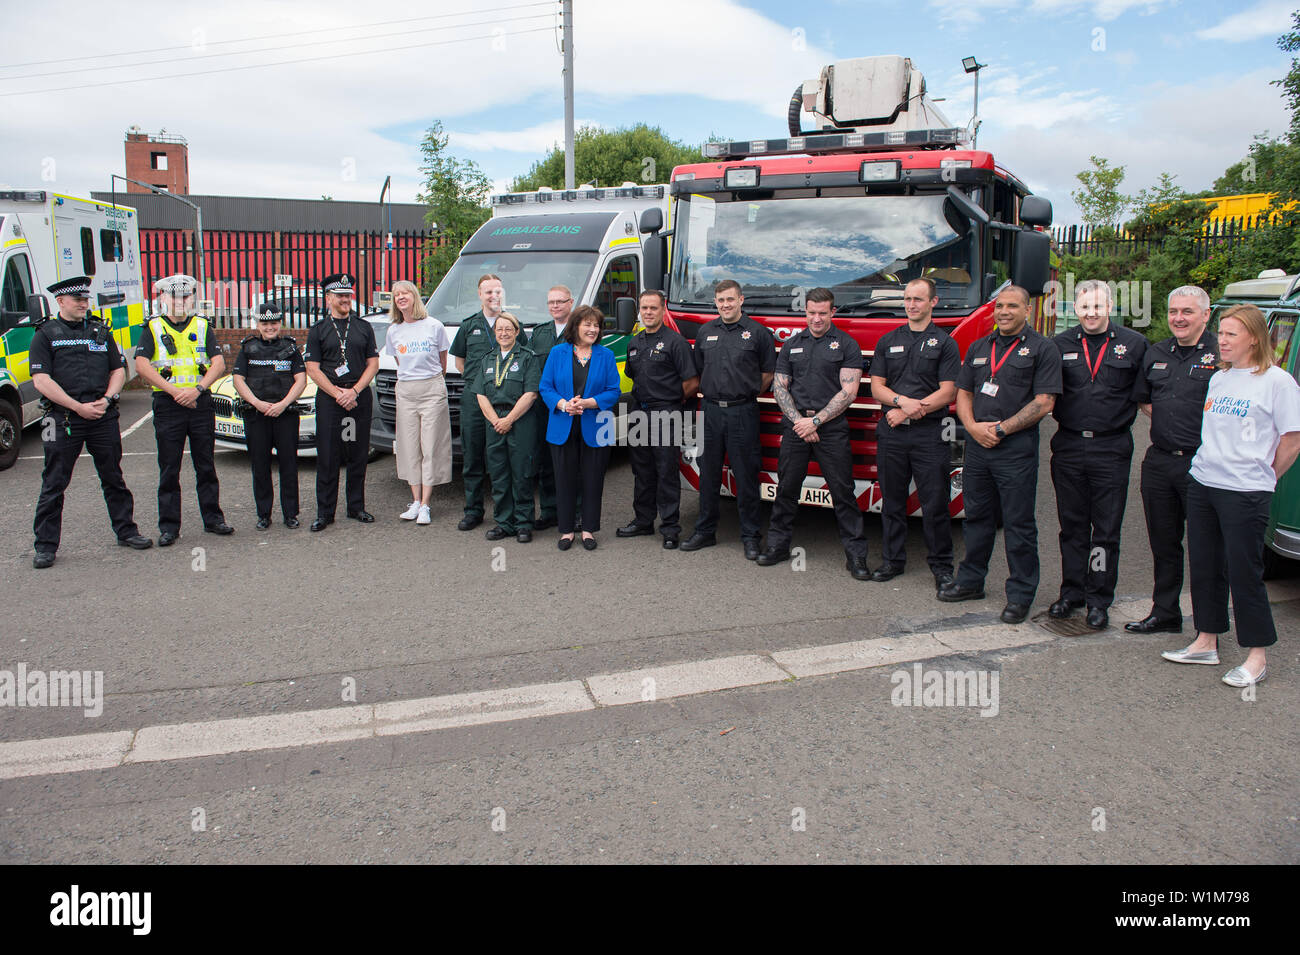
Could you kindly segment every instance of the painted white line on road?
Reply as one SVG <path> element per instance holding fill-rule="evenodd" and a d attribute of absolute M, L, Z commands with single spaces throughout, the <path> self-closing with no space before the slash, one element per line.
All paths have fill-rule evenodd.
<path fill-rule="evenodd" d="M 131 746 L 133 732 L 121 731 L 44 739 L 27 740 L 0 745 L 0 779 L 111 768 L 120 765 Z"/>
<path fill-rule="evenodd" d="M 147 727 L 139 731 L 123 763 L 152 762 L 200 757 L 255 750 L 273 749 L 353 740 L 373 736 L 373 705 L 358 706 L 282 714 L 278 715 Z"/>
<path fill-rule="evenodd" d="M 589 677 L 587 683 L 596 701 L 603 705 L 618 705 L 643 702 L 785 680 L 790 675 L 769 660 L 756 655 L 745 655 Z"/>
<path fill-rule="evenodd" d="M 375 710 L 375 734 L 381 736 L 421 732 L 589 710 L 597 708 L 588 696 L 581 681 L 564 682 L 454 695 L 418 700 L 397 701 L 376 705 Z"/>
<path fill-rule="evenodd" d="M 132 434 L 153 417 L 152 411 L 150 411 L 122 432 L 121 438 L 124 440 Z"/>
<path fill-rule="evenodd" d="M 945 655 L 951 651 L 928 633 L 896 638 L 879 638 L 771 653 L 773 660 L 797 677 L 801 678 L 912 661 Z"/>
<path fill-rule="evenodd" d="M 1018 625 L 996 624 L 934 632 L 931 637 L 951 651 L 964 652 L 978 652 L 1000 649 L 1008 649 L 1056 640 L 1056 636 L 1034 624 L 1026 622 Z"/>

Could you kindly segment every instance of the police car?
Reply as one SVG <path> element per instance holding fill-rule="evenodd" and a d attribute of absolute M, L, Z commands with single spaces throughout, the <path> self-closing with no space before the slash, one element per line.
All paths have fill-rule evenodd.
<path fill-rule="evenodd" d="M 219 379 L 210 390 L 215 408 L 216 445 L 225 449 L 247 451 L 247 445 L 239 397 L 235 389 L 232 374 Z M 315 405 L 318 388 L 309 376 L 304 392 L 294 404 L 300 415 L 298 450 L 300 456 L 316 456 L 316 430 Z M 361 316 L 372 324 L 380 352 L 380 368 L 395 371 L 396 365 L 392 358 L 382 353 L 389 322 L 388 312 L 376 312 Z M 379 452 L 372 448 L 371 457 L 377 456 Z"/>

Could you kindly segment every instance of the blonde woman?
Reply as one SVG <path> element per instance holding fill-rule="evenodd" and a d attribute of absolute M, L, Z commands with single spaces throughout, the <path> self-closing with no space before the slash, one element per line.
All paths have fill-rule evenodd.
<path fill-rule="evenodd" d="M 433 487 L 451 481 L 451 431 L 445 376 L 449 339 L 442 323 L 428 316 L 417 287 L 407 280 L 393 283 L 390 323 L 383 350 L 397 362 L 395 448 L 398 477 L 408 482 L 412 495 L 412 504 L 399 517 L 424 525 L 431 523 L 429 503 Z"/>
<path fill-rule="evenodd" d="M 1276 643 L 1277 635 L 1263 579 L 1263 549 L 1273 489 L 1300 452 L 1300 385 L 1275 363 L 1265 316 L 1256 306 L 1243 305 L 1230 308 L 1219 321 L 1218 345 L 1221 369 L 1210 378 L 1201 426 L 1201 444 L 1191 464 L 1188 492 L 1188 545 L 1196 641 L 1181 650 L 1163 652 L 1162 657 L 1173 662 L 1218 665 L 1218 636 L 1229 631 L 1228 598 L 1231 592 L 1238 644 L 1249 652 L 1245 661 L 1225 674 L 1222 681 L 1233 687 L 1251 686 L 1266 678 L 1265 648 Z"/>

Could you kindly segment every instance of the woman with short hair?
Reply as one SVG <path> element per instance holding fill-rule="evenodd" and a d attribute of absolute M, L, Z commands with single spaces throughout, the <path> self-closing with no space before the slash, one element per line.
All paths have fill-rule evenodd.
<path fill-rule="evenodd" d="M 1235 687 L 1251 686 L 1267 676 L 1265 648 L 1277 642 L 1276 631 L 1263 578 L 1263 548 L 1274 487 L 1300 452 L 1300 384 L 1275 364 L 1266 319 L 1261 310 L 1249 304 L 1232 307 L 1220 319 L 1218 336 L 1220 369 L 1210 380 L 1202 421 L 1201 444 L 1192 462 L 1188 490 L 1188 543 L 1193 611 L 1197 635 L 1194 642 L 1181 650 L 1162 652 L 1164 659 L 1181 663 L 1218 665 L 1218 636 L 1229 630 L 1228 597 L 1231 592 L 1238 644 L 1248 650 L 1246 661 L 1225 673 L 1223 682 Z"/>
<path fill-rule="evenodd" d="M 449 340 L 443 324 L 428 315 L 417 287 L 409 281 L 393 282 L 389 325 L 383 350 L 397 362 L 395 441 L 394 447 L 398 476 L 409 484 L 413 501 L 400 517 L 424 526 L 432 523 L 429 504 L 433 486 L 450 482 L 452 441 L 445 375 Z"/>
<path fill-rule="evenodd" d="M 492 329 L 498 345 L 484 359 L 477 371 L 473 385 L 476 400 L 486 422 L 485 459 L 492 487 L 495 526 L 486 532 L 486 539 L 496 541 L 513 535 L 521 544 L 532 541 L 533 517 L 532 479 L 535 473 L 537 448 L 536 417 L 530 413 L 537 396 L 540 365 L 532 351 L 519 341 L 522 330 L 520 322 L 511 312 L 502 311 Z"/>
<path fill-rule="evenodd" d="M 616 435 L 609 418 L 621 395 L 621 382 L 613 352 L 598 343 L 603 331 L 604 316 L 593 306 L 581 306 L 573 311 L 564 332 L 563 341 L 551 349 L 540 380 L 541 397 L 549 411 L 546 436 L 551 449 L 556 481 L 557 523 L 561 536 L 556 546 L 568 551 L 575 537 L 576 497 L 581 490 L 583 548 L 593 550 L 598 546 L 593 532 L 599 530 L 604 476 Z"/>

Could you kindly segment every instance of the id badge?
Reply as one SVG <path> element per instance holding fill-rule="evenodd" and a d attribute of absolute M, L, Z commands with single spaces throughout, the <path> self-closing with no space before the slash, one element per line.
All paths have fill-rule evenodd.
<path fill-rule="evenodd" d="M 998 394 L 999 386 L 996 382 L 990 380 L 983 383 L 981 387 L 981 393 L 990 397 L 994 397 Z"/>
<path fill-rule="evenodd" d="M 347 375 L 349 371 L 349 367 L 346 362 L 336 367 L 335 374 L 340 377 Z"/>

